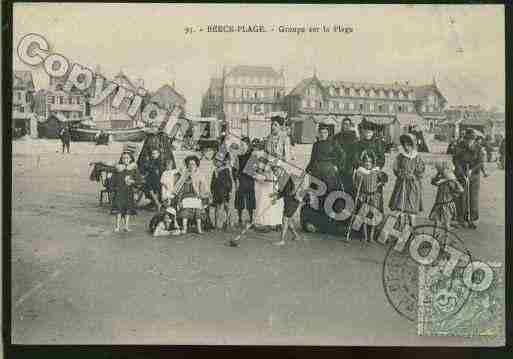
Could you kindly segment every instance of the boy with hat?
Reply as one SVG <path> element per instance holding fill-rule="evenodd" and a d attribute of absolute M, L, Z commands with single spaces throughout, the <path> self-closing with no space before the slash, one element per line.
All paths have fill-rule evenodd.
<path fill-rule="evenodd" d="M 244 170 L 253 152 L 253 147 L 249 137 L 243 137 L 241 141 L 242 149 L 243 153 L 238 155 L 238 160 L 232 172 L 237 189 L 236 191 L 234 204 L 238 214 L 238 223 L 241 228 L 243 224 L 242 219 L 242 213 L 245 208 L 248 212 L 251 226 L 254 224 L 254 212 L 256 208 L 255 185 L 255 179 L 250 175 L 244 172 Z"/>

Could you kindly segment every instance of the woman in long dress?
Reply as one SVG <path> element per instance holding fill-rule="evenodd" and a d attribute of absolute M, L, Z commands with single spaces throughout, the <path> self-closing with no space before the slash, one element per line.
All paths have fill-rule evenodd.
<path fill-rule="evenodd" d="M 423 161 L 416 150 L 416 140 L 414 135 L 410 134 L 400 136 L 400 141 L 404 151 L 399 153 L 396 159 L 393 167 L 393 171 L 396 176 L 396 180 L 392 194 L 389 202 L 389 206 L 392 211 L 398 211 L 408 214 L 411 226 L 415 226 L 415 217 L 418 213 L 423 211 L 422 190 L 422 183 L 421 181 L 425 171 L 425 165 Z"/>
<path fill-rule="evenodd" d="M 271 195 L 278 190 L 279 183 L 277 178 L 271 168 L 269 161 L 273 161 L 276 158 L 288 160 L 289 156 L 289 149 L 286 142 L 283 137 L 284 135 L 281 130 L 282 122 L 282 118 L 273 118 L 271 125 L 271 133 L 265 140 L 263 150 L 255 151 L 253 154 L 262 159 L 259 163 L 259 169 L 257 169 L 257 175 L 255 179 L 256 211 L 255 225 L 260 229 L 264 230 L 275 229 L 281 225 L 284 205 L 283 199 L 279 199 L 273 202 Z"/>

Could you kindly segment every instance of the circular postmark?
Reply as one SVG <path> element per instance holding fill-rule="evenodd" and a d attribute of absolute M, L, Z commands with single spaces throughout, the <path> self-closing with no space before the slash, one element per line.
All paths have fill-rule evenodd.
<path fill-rule="evenodd" d="M 387 299 L 394 309 L 402 316 L 412 321 L 419 320 L 419 310 L 429 309 L 429 315 L 422 315 L 423 322 L 444 320 L 458 313 L 467 301 L 470 295 L 470 290 L 463 284 L 463 273 L 466 266 L 470 263 L 471 255 L 461 239 L 451 231 L 430 225 L 421 225 L 413 228 L 410 237 L 401 251 L 393 244 L 388 249 L 383 263 L 382 276 L 384 291 Z"/>

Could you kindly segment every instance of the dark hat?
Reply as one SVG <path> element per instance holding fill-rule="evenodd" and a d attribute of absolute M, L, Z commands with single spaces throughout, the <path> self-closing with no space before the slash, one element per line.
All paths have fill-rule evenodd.
<path fill-rule="evenodd" d="M 351 119 L 350 118 L 346 116 L 346 117 L 343 118 L 342 122 L 348 121 L 352 124 L 353 123 Z"/>
<path fill-rule="evenodd" d="M 241 138 L 241 141 L 244 142 L 249 145 L 251 144 L 251 141 L 249 137 L 247 136 L 245 136 Z"/>
<path fill-rule="evenodd" d="M 200 165 L 200 160 L 197 156 L 193 155 L 189 155 L 191 156 L 188 156 L 184 159 L 184 163 L 187 165 L 190 161 L 194 161 L 195 162 L 197 167 L 201 166 Z"/>
<path fill-rule="evenodd" d="M 284 118 L 283 118 L 279 116 L 274 116 L 272 117 L 271 118 L 271 122 L 277 122 L 281 127 L 284 123 Z"/>
<path fill-rule="evenodd" d="M 321 130 L 328 129 L 329 131 L 330 125 L 324 123 L 320 123 L 318 127 L 319 132 Z"/>
<path fill-rule="evenodd" d="M 376 128 L 375 124 L 371 123 L 371 122 L 364 118 L 360 125 L 361 129 L 362 130 L 366 130 L 375 131 L 376 129 Z"/>
<path fill-rule="evenodd" d="M 251 144 L 254 149 L 257 150 L 263 150 L 264 148 L 264 142 L 257 138 L 256 138 L 254 139 L 253 139 Z"/>
<path fill-rule="evenodd" d="M 416 137 L 412 134 L 402 134 L 399 139 L 402 146 L 404 146 L 406 142 L 407 143 L 411 144 L 412 146 L 416 146 L 416 141 L 417 143 Z"/>
<path fill-rule="evenodd" d="M 476 134 L 474 130 L 472 129 L 468 129 L 465 131 L 464 138 L 465 139 L 474 139 L 476 138 Z"/>

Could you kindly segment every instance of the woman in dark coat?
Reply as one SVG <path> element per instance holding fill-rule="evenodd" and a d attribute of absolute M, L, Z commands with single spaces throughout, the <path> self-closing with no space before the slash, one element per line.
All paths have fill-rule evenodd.
<path fill-rule="evenodd" d="M 456 152 L 453 157 L 453 161 L 455 168 L 455 173 L 458 180 L 465 190 L 463 195 L 457 203 L 458 218 L 460 225 L 465 226 L 465 222 L 468 222 L 469 227 L 475 229 L 479 218 L 479 205 L 480 177 L 481 169 L 483 165 L 485 156 L 480 146 L 476 144 L 475 139 L 476 136 L 473 130 L 467 130 L 464 136 L 463 142 L 456 147 Z"/>
<path fill-rule="evenodd" d="M 352 192 L 353 182 L 353 164 L 351 160 L 354 158 L 355 147 L 358 142 L 358 137 L 356 133 L 352 128 L 353 124 L 350 118 L 346 117 L 342 123 L 342 130 L 337 134 L 332 139 L 341 147 L 344 152 L 346 156 L 345 166 L 341 171 L 341 178 L 344 188 L 345 192 Z"/>
<path fill-rule="evenodd" d="M 341 189 L 342 185 L 340 178 L 340 173 L 345 167 L 346 156 L 342 148 L 334 141 L 328 138 L 329 134 L 328 126 L 319 125 L 319 140 L 313 144 L 310 161 L 305 171 L 325 183 L 327 187 L 327 195 L 330 191 Z"/>
<path fill-rule="evenodd" d="M 361 166 L 360 160 L 364 152 L 368 153 L 372 152 L 376 159 L 375 164 L 379 169 L 383 168 L 386 160 L 385 151 L 382 141 L 375 136 L 376 126 L 372 123 L 364 119 L 361 125 L 361 130 L 362 136 L 358 142 L 354 144 L 354 149 L 352 159 L 353 169 L 356 169 Z"/>

